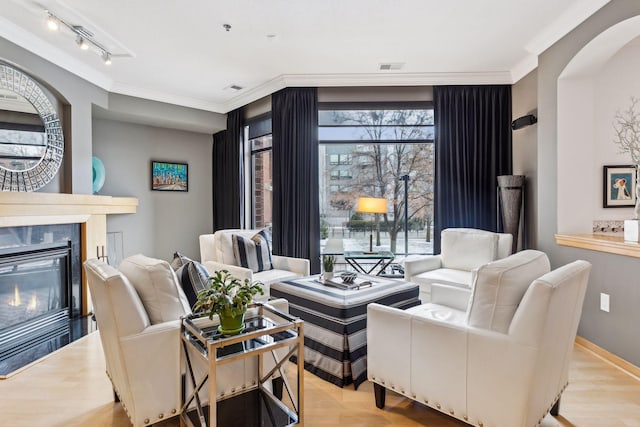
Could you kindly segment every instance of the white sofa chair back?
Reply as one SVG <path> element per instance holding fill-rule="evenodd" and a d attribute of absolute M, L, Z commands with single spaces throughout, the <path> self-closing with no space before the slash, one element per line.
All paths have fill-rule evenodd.
<path fill-rule="evenodd" d="M 118 270 L 97 259 L 87 260 L 84 265 L 106 362 L 106 370 L 115 392 L 134 427 L 149 425 L 179 414 L 181 408 L 182 376 L 185 372 L 185 362 L 181 344 L 181 316 L 192 313 L 173 271 L 167 262 L 139 255 L 135 255 L 122 261 Z M 218 397 L 229 396 L 257 383 L 259 371 L 257 358 L 246 358 L 225 365 L 216 372 L 216 388 Z M 196 372 L 203 373 L 209 368 L 199 355 L 191 354 L 192 365 Z M 281 311 L 288 312 L 288 302 L 280 299 L 268 302 Z M 265 356 L 263 360 L 263 372 L 269 372 L 274 365 L 273 359 Z M 208 402 L 208 387 L 204 386 L 200 395 L 202 402 Z M 205 323 L 217 324 L 217 315 L 211 322 L 206 318 Z M 281 356 L 287 352 L 287 348 L 278 350 Z M 191 385 L 186 381 L 188 394 Z M 276 371 L 274 378 L 280 375 Z"/>
<path fill-rule="evenodd" d="M 409 258 L 405 262 L 405 280 L 420 285 L 420 298 L 423 303 L 431 301 L 433 284 L 462 288 L 467 290 L 466 299 L 473 283 L 475 271 L 481 266 L 495 260 L 504 258 L 511 255 L 513 236 L 507 233 L 498 233 L 482 230 L 466 228 L 451 228 L 441 231 L 441 254 Z"/>
<path fill-rule="evenodd" d="M 210 273 L 225 269 L 240 279 L 258 280 L 264 284 L 264 296 L 255 298 L 263 301 L 268 299 L 270 284 L 310 274 L 310 262 L 306 259 L 272 255 L 272 261 L 273 269 L 253 273 L 252 269 L 241 267 L 234 256 L 232 236 L 236 234 L 249 239 L 261 230 L 252 229 L 227 229 L 219 230 L 212 234 L 204 234 L 199 237 L 201 261 Z"/>
<path fill-rule="evenodd" d="M 375 304 L 369 304 L 367 335 L 369 380 L 375 382 L 376 404 L 384 407 L 384 389 L 388 388 L 470 424 L 501 427 L 527 427 L 537 425 L 556 403 L 567 384 L 569 363 L 588 280 L 590 264 L 584 261 L 576 261 L 549 273 L 549 260 L 543 252 L 527 250 L 479 267 L 473 293 L 468 307 L 464 310 L 443 303 L 432 302 L 403 311 Z"/>

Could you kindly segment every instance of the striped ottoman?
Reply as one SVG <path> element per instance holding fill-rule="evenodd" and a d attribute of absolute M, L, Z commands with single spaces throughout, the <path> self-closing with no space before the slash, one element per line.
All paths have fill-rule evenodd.
<path fill-rule="evenodd" d="M 304 320 L 305 369 L 324 379 L 341 387 L 353 383 L 355 389 L 367 379 L 366 362 L 367 347 L 366 338 L 367 305 L 373 302 L 402 309 L 409 308 L 420 304 L 418 285 L 400 280 L 390 279 L 377 276 L 358 276 L 372 281 L 372 286 L 356 290 L 345 290 L 323 285 L 318 275 L 271 284 L 269 295 L 273 298 L 284 298 L 289 300 L 289 313 Z"/>

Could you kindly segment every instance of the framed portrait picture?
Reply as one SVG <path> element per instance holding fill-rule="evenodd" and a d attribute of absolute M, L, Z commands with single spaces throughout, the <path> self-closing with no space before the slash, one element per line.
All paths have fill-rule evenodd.
<path fill-rule="evenodd" d="M 603 193 L 603 208 L 611 208 L 634 207 L 637 195 L 635 187 L 637 171 L 636 167 L 632 165 L 607 165 L 603 167 L 604 176 Z"/>
<path fill-rule="evenodd" d="M 151 165 L 151 174 L 152 190 L 165 191 L 188 191 L 188 164 L 184 163 L 167 162 L 152 160 Z"/>

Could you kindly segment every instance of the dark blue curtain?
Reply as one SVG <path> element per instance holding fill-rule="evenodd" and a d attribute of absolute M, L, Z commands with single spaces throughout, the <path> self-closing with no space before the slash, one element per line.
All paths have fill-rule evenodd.
<path fill-rule="evenodd" d="M 213 135 L 212 165 L 213 211 L 213 232 L 221 229 L 242 228 L 242 193 L 243 187 L 242 158 L 243 128 L 241 108 L 227 113 L 227 130 L 219 132 Z"/>
<path fill-rule="evenodd" d="M 272 95 L 273 208 L 273 250 L 274 254 L 310 259 L 311 274 L 320 272 L 319 198 L 318 157 L 318 125 L 317 88 L 286 88 Z"/>
<path fill-rule="evenodd" d="M 440 253 L 440 231 L 446 228 L 457 227 L 468 227 L 496 231 L 497 203 L 497 176 L 512 174 L 511 87 L 507 85 L 493 85 L 489 86 L 434 86 L 434 114 L 436 134 L 435 190 L 434 253 Z"/>

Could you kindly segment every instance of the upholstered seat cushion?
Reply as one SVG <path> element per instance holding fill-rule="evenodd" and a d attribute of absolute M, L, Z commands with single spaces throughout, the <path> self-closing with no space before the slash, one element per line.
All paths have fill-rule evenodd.
<path fill-rule="evenodd" d="M 155 324 L 177 319 L 186 314 L 191 313 L 188 301 L 170 265 L 167 261 L 151 258 L 138 254 L 124 259 L 118 268 L 129 280 L 136 290 L 146 310 L 152 324 Z"/>
<path fill-rule="evenodd" d="M 439 283 L 453 286 L 470 288 L 471 286 L 473 273 L 469 271 L 460 270 L 445 268 L 433 270 L 412 276 L 412 282 L 425 286 L 425 289 L 428 289 L 432 283 Z"/>
<path fill-rule="evenodd" d="M 404 310 L 409 314 L 413 316 L 430 319 L 464 327 L 466 320 L 467 314 L 466 312 L 442 305 L 430 303 L 426 303 Z"/>

